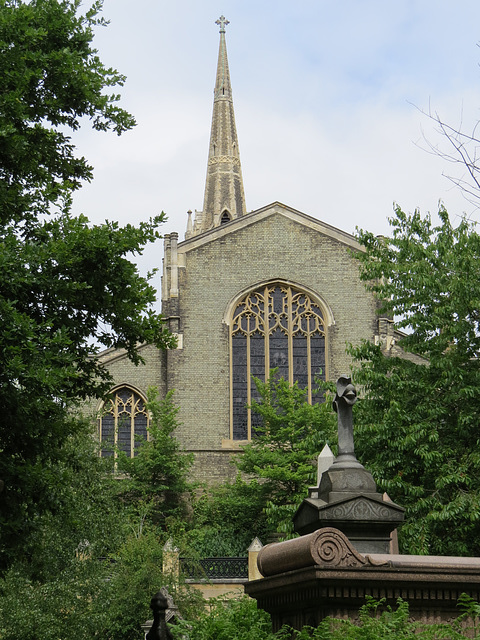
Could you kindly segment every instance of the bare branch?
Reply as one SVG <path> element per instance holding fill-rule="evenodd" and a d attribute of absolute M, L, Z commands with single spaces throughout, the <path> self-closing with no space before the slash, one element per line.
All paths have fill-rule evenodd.
<path fill-rule="evenodd" d="M 463 114 L 457 127 L 451 125 L 444 121 L 437 111 L 432 111 L 430 107 L 427 111 L 413 105 L 425 116 L 436 125 L 436 131 L 441 134 L 443 140 L 447 141 L 448 149 L 443 148 L 438 144 L 433 144 L 422 128 L 423 145 L 416 143 L 419 148 L 452 164 L 460 165 L 465 169 L 460 176 L 442 173 L 453 185 L 461 190 L 466 200 L 476 208 L 480 209 L 480 136 L 478 132 L 480 121 L 476 121 L 471 133 L 465 133 L 463 126 Z"/>

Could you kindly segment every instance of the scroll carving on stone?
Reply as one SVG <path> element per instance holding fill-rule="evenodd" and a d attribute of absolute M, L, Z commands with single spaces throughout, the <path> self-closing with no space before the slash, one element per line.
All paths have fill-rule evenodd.
<path fill-rule="evenodd" d="M 367 560 L 355 550 L 346 536 L 338 530 L 331 527 L 327 527 L 317 531 L 311 542 L 311 549 L 312 557 L 317 565 L 321 566 L 336 567 L 361 567 L 367 564 Z"/>

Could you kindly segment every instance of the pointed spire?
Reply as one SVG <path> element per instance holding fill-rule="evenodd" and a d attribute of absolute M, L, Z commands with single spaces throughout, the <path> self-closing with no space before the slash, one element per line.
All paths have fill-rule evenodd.
<path fill-rule="evenodd" d="M 215 23 L 220 26 L 220 41 L 216 80 L 214 95 L 214 104 L 220 100 L 231 100 L 233 105 L 227 54 L 226 47 L 225 28 L 230 22 L 222 16 Z"/>
<path fill-rule="evenodd" d="M 201 215 L 196 215 L 194 234 L 203 232 L 245 215 L 246 211 L 244 191 L 234 113 L 225 37 L 225 26 L 230 23 L 222 15 L 216 22 L 220 28 L 220 40 L 214 100 L 209 153 L 203 211 Z"/>

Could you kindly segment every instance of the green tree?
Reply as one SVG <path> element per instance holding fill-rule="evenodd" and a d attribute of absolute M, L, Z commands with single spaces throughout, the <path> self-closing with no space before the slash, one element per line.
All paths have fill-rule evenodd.
<path fill-rule="evenodd" d="M 198 589 L 181 581 L 172 580 L 172 576 L 162 574 L 162 546 L 154 532 L 150 531 L 138 536 L 130 536 L 120 548 L 115 557 L 116 561 L 112 566 L 110 579 L 111 587 L 109 594 L 109 611 L 105 618 L 104 627 L 97 636 L 110 640 L 131 640 L 135 638 L 139 640 L 145 637 L 141 630 L 141 625 L 148 619 L 153 618 L 150 606 L 151 597 L 162 587 L 167 587 L 182 615 L 189 620 L 195 620 L 206 605 Z M 94 612 L 105 608 L 105 603 L 100 602 L 93 608 Z"/>
<path fill-rule="evenodd" d="M 86 421 L 79 421 L 76 432 L 66 441 L 59 452 L 57 463 L 49 465 L 50 479 L 50 491 L 54 493 L 57 503 L 54 512 L 50 511 L 37 515 L 36 536 L 25 541 L 25 547 L 15 563 L 16 568 L 23 566 L 29 579 L 47 582 L 55 579 L 78 559 L 96 559 L 112 556 L 131 532 L 131 516 L 118 496 L 118 480 L 110 469 L 110 460 L 98 456 L 98 444 L 94 438 L 92 425 Z"/>
<path fill-rule="evenodd" d="M 130 534 L 116 550 L 115 554 L 105 559 L 89 556 L 74 556 L 59 570 L 47 579 L 40 580 L 31 577 L 27 566 L 15 565 L 6 571 L 0 581 L 0 637 L 4 640 L 16 640 L 22 636 L 37 640 L 90 640 L 95 637 L 110 640 L 140 640 L 144 637 L 140 626 L 153 615 L 149 607 L 152 595 L 162 586 L 166 586 L 183 615 L 190 620 L 194 620 L 205 606 L 202 596 L 194 587 L 180 582 L 173 582 L 171 576 L 162 574 L 162 544 L 152 531 L 138 536 Z"/>
<path fill-rule="evenodd" d="M 123 85 L 125 78 L 115 70 L 104 66 L 92 45 L 94 27 L 107 24 L 100 15 L 103 2 L 95 0 L 84 15 L 79 12 L 81 0 L 1 0 L 0 5 L 0 211 L 1 224 L 15 223 L 28 230 L 30 224 L 37 227 L 39 214 L 50 214 L 52 205 L 59 207 L 70 199 L 72 191 L 78 189 L 83 181 L 92 179 L 92 168 L 84 157 L 75 157 L 75 150 L 68 132 L 78 130 L 82 119 L 89 119 L 94 129 L 101 131 L 111 129 L 119 134 L 131 128 L 135 122 L 132 116 L 118 106 L 119 95 L 104 90 Z"/>
<path fill-rule="evenodd" d="M 50 581 L 38 581 L 30 578 L 25 568 L 11 567 L 0 580 L 0 637 L 4 640 L 16 640 L 22 636 L 37 640 L 90 640 L 96 637 L 108 638 L 102 632 L 108 624 L 110 616 L 109 604 L 112 590 L 110 579 L 111 570 L 107 563 L 99 564 L 97 560 L 78 560 L 69 564 Z"/>
<path fill-rule="evenodd" d="M 252 410 L 262 417 L 262 425 L 256 428 L 255 436 L 250 443 L 243 447 L 243 453 L 234 460 L 238 469 L 258 480 L 258 490 L 263 498 L 264 510 L 271 532 L 277 532 L 289 536 L 293 530 L 292 516 L 301 502 L 306 496 L 307 488 L 316 483 L 317 458 L 326 443 L 333 445 L 336 441 L 336 419 L 329 402 L 310 404 L 306 401 L 306 391 L 296 383 L 292 386 L 282 378 L 278 380 L 273 369 L 269 380 L 265 382 L 255 379 L 260 401 L 252 401 Z"/>
<path fill-rule="evenodd" d="M 124 454 L 119 456 L 119 470 L 125 472 L 128 476 L 122 481 L 121 497 L 125 502 L 134 506 L 138 513 L 140 524 L 146 523 L 154 526 L 164 528 L 168 519 L 185 516 L 193 486 L 188 477 L 193 461 L 193 454 L 184 452 L 175 435 L 175 431 L 179 425 L 177 419 L 178 409 L 173 402 L 173 390 L 167 393 L 164 399 L 159 398 L 157 388 L 149 388 L 146 407 L 150 415 L 150 423 L 148 428 L 149 438 L 139 446 L 133 458 L 127 458 Z"/>
<path fill-rule="evenodd" d="M 82 15 L 79 0 L 0 0 L 0 405 L 3 411 L 0 426 L 0 478 L 5 486 L 0 498 L 0 569 L 26 551 L 45 512 L 58 512 L 60 504 L 56 468 L 62 461 L 64 444 L 79 426 L 71 411 L 76 403 L 88 396 L 101 396 L 109 386 L 109 374 L 93 356 L 101 347 L 122 347 L 136 364 L 142 361 L 137 346 L 145 341 L 163 348 L 173 342 L 161 318 L 154 310 L 155 290 L 131 262 L 131 256 L 141 253 L 146 243 L 156 241 L 163 214 L 137 226 L 108 223 L 91 226 L 85 216 L 73 217 L 69 211 L 73 192 L 92 177 L 92 169 L 83 157 L 77 157 L 69 134 L 88 120 L 97 131 L 112 129 L 119 134 L 133 126 L 134 119 L 117 105 L 118 97 L 110 88 L 123 83 L 124 77 L 103 65 L 92 45 L 94 28 L 105 23 L 99 16 L 102 2 L 96 2 Z"/>
<path fill-rule="evenodd" d="M 217 640 L 221 639 L 228 640 L 235 638 L 235 640 L 280 640 L 279 636 L 272 633 L 270 617 L 266 612 L 258 609 L 255 601 L 245 596 L 243 598 L 223 600 L 225 599 L 210 600 L 210 605 L 196 621 L 186 620 L 171 628 L 175 639 L 188 638 L 199 640 Z M 282 636 L 286 640 L 287 636 Z"/>
<path fill-rule="evenodd" d="M 113 565 L 106 558 L 116 557 L 131 532 L 128 514 L 117 497 L 118 481 L 106 468 L 106 460 L 98 457 L 98 446 L 93 437 L 91 424 L 80 420 L 75 433 L 64 442 L 55 465 L 51 463 L 47 467 L 51 477 L 50 491 L 56 495 L 57 510 L 36 514 L 35 538 L 24 538 L 22 548 L 0 579 L 0 638 L 18 638 L 19 633 L 38 639 L 88 640 L 99 635 L 106 637 L 102 632 L 111 621 L 113 613 L 108 603 L 121 598 L 112 584 Z"/>
<path fill-rule="evenodd" d="M 82 421 L 75 432 L 63 445 L 61 458 L 50 468 L 58 505 L 56 513 L 46 512 L 38 516 L 35 540 L 28 540 L 29 547 L 13 561 L 0 580 L 0 638 L 18 638 L 19 630 L 30 638 L 74 640 L 98 637 L 117 640 L 143 637 L 140 627 L 151 614 L 149 607 L 151 596 L 162 586 L 167 586 L 184 614 L 191 619 L 204 604 L 199 592 L 173 577 L 162 573 L 162 556 L 167 534 L 157 523 L 159 511 L 163 515 L 163 501 L 156 501 L 161 492 L 153 484 L 153 499 L 150 491 L 136 494 L 149 517 L 139 526 L 139 512 L 143 517 L 145 510 L 131 503 L 135 496 L 131 492 L 127 494 L 130 480 L 110 471 L 112 459 L 98 456 L 98 444 L 93 437 L 91 424 Z M 144 483 L 155 482 L 153 475 L 145 474 Z M 172 484 L 178 489 L 183 488 L 178 481 Z M 174 455 L 165 464 L 174 464 Z M 168 442 L 166 448 L 172 451 Z"/>
<path fill-rule="evenodd" d="M 196 558 L 240 556 L 245 556 L 254 537 L 259 537 L 261 541 L 266 541 L 270 531 L 264 511 L 266 500 L 266 495 L 257 479 L 244 480 L 239 472 L 234 482 L 228 481 L 209 488 L 200 495 L 195 502 L 191 526 L 178 541 L 179 546 L 183 546 L 190 557 Z"/>
<path fill-rule="evenodd" d="M 359 239 L 367 251 L 360 255 L 362 277 L 378 296 L 382 305 L 381 311 L 394 317 L 398 328 L 408 330 L 399 343 L 407 357 L 390 357 L 378 347 L 366 343 L 352 350 L 356 363 L 355 379 L 364 390 L 364 398 L 358 404 L 355 417 L 357 452 L 362 463 L 373 472 L 375 479 L 393 500 L 406 507 L 406 522 L 400 534 L 403 552 L 460 555 L 479 555 L 480 511 L 480 457 L 478 425 L 480 410 L 480 314 L 480 238 L 474 227 L 464 220 L 454 229 L 445 210 L 439 210 L 440 222 L 436 227 L 428 216 L 422 218 L 418 212 L 408 216 L 398 208 L 390 222 L 393 231 L 391 238 L 379 238 L 360 230 Z"/>
<path fill-rule="evenodd" d="M 266 384 L 255 378 L 260 400 L 252 402 L 252 411 L 262 418 L 262 426 L 255 429 L 255 436 L 232 461 L 239 471 L 234 481 L 228 481 L 204 491 L 195 501 L 192 520 L 187 527 L 176 531 L 176 543 L 192 557 L 240 556 L 245 554 L 254 537 L 259 537 L 264 543 L 272 536 L 290 537 L 293 532 L 292 515 L 307 493 L 307 488 L 316 482 L 317 458 L 326 443 L 336 442 L 336 417 L 331 408 L 331 402 L 309 405 L 306 399 L 306 391 L 277 377 L 274 369 Z"/>

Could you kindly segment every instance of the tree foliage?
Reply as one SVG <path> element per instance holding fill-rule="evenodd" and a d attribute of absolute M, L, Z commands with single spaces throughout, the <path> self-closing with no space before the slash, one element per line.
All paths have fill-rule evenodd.
<path fill-rule="evenodd" d="M 408 331 L 400 342 L 407 357 L 393 357 L 368 343 L 351 350 L 357 363 L 355 378 L 364 390 L 364 398 L 356 408 L 357 453 L 363 464 L 373 472 L 378 483 L 397 502 L 406 507 L 406 522 L 401 533 L 403 552 L 460 555 L 479 555 L 480 507 L 480 458 L 478 424 L 480 409 L 480 336 L 479 325 L 480 291 L 480 238 L 473 226 L 464 220 L 454 229 L 445 210 L 439 211 L 440 223 L 435 226 L 429 216 L 422 218 L 418 212 L 408 215 L 397 208 L 391 222 L 392 238 L 378 238 L 361 230 L 358 237 L 367 250 L 360 256 L 362 277 L 382 301 L 383 311 L 396 318 L 396 326 Z"/>
<path fill-rule="evenodd" d="M 279 637 L 271 632 L 270 616 L 265 612 L 258 609 L 255 601 L 245 596 L 237 599 L 231 598 L 226 601 L 222 599 L 211 600 L 210 605 L 196 621 L 186 620 L 173 627 L 172 631 L 175 639 L 188 638 L 199 640 L 218 640 L 223 639 L 227 640 L 235 638 L 235 640 L 274 640 Z"/>
<path fill-rule="evenodd" d="M 123 502 L 131 505 L 137 511 L 140 525 L 144 523 L 164 528 L 168 519 L 185 516 L 194 486 L 189 479 L 189 472 L 193 463 L 193 454 L 184 452 L 175 435 L 175 431 L 179 425 L 177 419 L 178 409 L 173 402 L 174 391 L 168 392 L 164 399 L 160 399 L 156 388 L 149 388 L 146 407 L 150 415 L 150 422 L 148 428 L 149 438 L 139 446 L 133 459 L 122 454 L 119 459 L 119 470 L 127 474 L 122 483 L 121 493 Z"/>
<path fill-rule="evenodd" d="M 88 119 L 96 130 L 114 130 L 118 135 L 131 128 L 135 122 L 132 116 L 118 106 L 119 94 L 111 92 L 114 87 L 123 85 L 125 78 L 115 70 L 104 66 L 92 45 L 94 28 L 107 24 L 100 14 L 103 2 L 96 0 L 84 14 L 80 13 L 81 0 L 0 0 L 0 220 L 2 224 L 17 223 L 26 229 L 31 222 L 35 227 L 40 214 L 50 214 L 52 205 L 59 205 L 70 199 L 71 192 L 81 186 L 82 181 L 92 179 L 92 168 L 84 157 L 75 157 L 75 150 L 68 132 L 79 128 L 83 119 Z"/>
<path fill-rule="evenodd" d="M 174 638 L 192 640 L 351 640 L 463 640 L 467 638 L 479 639 L 478 625 L 474 626 L 478 615 L 478 605 L 463 595 L 460 599 L 464 612 L 450 623 L 425 624 L 411 620 L 408 603 L 399 599 L 395 607 L 386 605 L 384 600 L 376 601 L 370 599 L 360 608 L 356 622 L 346 619 L 326 618 L 315 628 L 305 626 L 300 632 L 284 625 L 276 634 L 271 631 L 268 616 L 264 611 L 258 609 L 255 601 L 246 597 L 230 600 L 226 602 L 218 600 L 213 603 L 211 609 L 192 622 L 187 620 L 172 629 Z"/>
<path fill-rule="evenodd" d="M 241 556 L 245 554 L 255 536 L 265 543 L 272 538 L 289 537 L 293 534 L 292 517 L 296 509 L 306 495 L 308 487 L 316 483 L 317 461 L 318 454 L 326 443 L 336 443 L 336 418 L 329 402 L 311 405 L 306 401 L 306 391 L 277 377 L 276 370 L 272 370 L 270 379 L 265 383 L 255 378 L 259 400 L 252 402 L 252 411 L 262 418 L 262 426 L 255 427 L 255 434 L 250 443 L 242 447 L 242 452 L 231 460 L 238 470 L 236 479 L 209 488 L 194 501 L 193 517 L 189 523 L 173 532 L 176 542 L 192 557 Z"/>
<path fill-rule="evenodd" d="M 103 559 L 91 556 L 74 557 L 48 579 L 34 579 L 29 574 L 28 567 L 19 565 L 12 566 L 0 580 L 0 637 L 4 640 L 16 640 L 23 636 L 36 640 L 90 640 L 95 637 L 110 640 L 140 640 L 145 637 L 140 626 L 151 618 L 150 601 L 152 596 L 162 586 L 166 586 L 183 615 L 193 621 L 205 605 L 200 593 L 193 587 L 180 582 L 173 583 L 170 576 L 162 574 L 162 546 L 157 536 L 151 531 L 138 537 L 133 535 L 126 537 L 113 556 Z"/>
<path fill-rule="evenodd" d="M 79 0 L 0 0 L 0 403 L 3 412 L 0 427 L 0 478 L 5 486 L 0 498 L 0 568 L 7 565 L 33 537 L 43 512 L 58 512 L 60 502 L 57 470 L 64 460 L 63 446 L 79 426 L 71 411 L 75 403 L 90 395 L 101 396 L 109 385 L 109 374 L 93 356 L 102 347 L 122 347 L 136 364 L 142 361 L 137 346 L 146 341 L 163 348 L 173 342 L 160 316 L 154 312 L 155 290 L 131 262 L 131 256 L 142 252 L 144 245 L 157 239 L 163 214 L 137 226 L 108 223 L 91 226 L 85 216 L 73 217 L 70 212 L 72 194 L 84 181 L 92 179 L 92 169 L 83 157 L 77 157 L 69 134 L 88 122 L 99 131 L 111 129 L 120 134 L 135 124 L 133 118 L 117 105 L 119 97 L 111 89 L 125 80 L 116 70 L 104 67 L 92 45 L 94 28 L 103 25 L 100 1 L 81 14 Z"/>
<path fill-rule="evenodd" d="M 162 573 L 163 550 L 157 535 L 152 530 L 139 536 L 130 536 L 120 548 L 111 567 L 110 574 L 110 589 L 106 589 L 109 609 L 102 621 L 104 626 L 97 632 L 97 636 L 109 640 L 141 640 L 145 637 L 140 626 L 153 617 L 150 607 L 151 598 L 162 586 L 167 588 L 182 616 L 194 621 L 205 606 L 203 598 L 198 590 L 182 581 L 173 581 L 171 575 Z M 105 606 L 105 602 L 99 602 L 91 609 L 98 615 Z M 72 635 L 72 640 L 77 639 Z"/>
<path fill-rule="evenodd" d="M 194 503 L 193 516 L 185 533 L 177 538 L 176 543 L 184 547 L 189 556 L 195 558 L 245 556 L 254 536 L 266 542 L 272 528 L 266 520 L 265 508 L 267 497 L 261 483 L 255 478 L 243 479 L 239 473 L 233 482 L 228 481 L 209 488 L 197 497 Z"/>
<path fill-rule="evenodd" d="M 282 378 L 277 379 L 273 370 L 269 380 L 265 382 L 254 379 L 261 400 L 252 402 L 252 410 L 262 417 L 262 425 L 256 428 L 255 436 L 250 443 L 242 447 L 243 453 L 235 459 L 236 466 L 243 472 L 259 480 L 258 489 L 263 497 L 267 521 L 271 529 L 285 535 L 291 534 L 293 530 L 292 517 L 296 509 L 306 495 L 307 487 L 316 483 L 317 458 L 324 445 L 336 443 L 336 422 L 330 402 L 310 404 L 306 401 L 306 391 L 296 383 L 292 386 Z"/>
<path fill-rule="evenodd" d="M 104 629 L 109 616 L 108 607 L 100 606 L 101 602 L 108 603 L 110 589 L 108 565 L 99 566 L 97 562 L 87 560 L 68 565 L 52 579 L 45 581 L 34 581 L 23 568 L 11 567 L 0 580 L 0 637 L 4 640 L 16 640 L 23 635 L 35 640 L 89 640 L 98 636 L 98 632 Z"/>
<path fill-rule="evenodd" d="M 167 586 L 184 615 L 193 619 L 204 602 L 197 591 L 162 571 L 163 548 L 168 536 L 164 526 L 166 516 L 183 518 L 181 494 L 185 489 L 185 475 L 188 469 L 189 455 L 182 461 L 182 453 L 177 450 L 172 432 L 175 421 L 175 410 L 170 400 L 160 403 L 153 398 L 149 406 L 154 416 L 158 413 L 154 402 L 166 407 L 166 417 L 161 417 L 165 437 L 143 443 L 138 450 L 136 472 L 132 480 L 113 472 L 110 464 L 114 458 L 98 457 L 98 444 L 93 437 L 91 425 L 85 422 L 78 425 L 76 432 L 64 443 L 62 460 L 51 466 L 51 491 L 55 493 L 58 509 L 37 515 L 35 539 L 29 537 L 0 580 L 0 637 L 13 640 L 20 633 L 39 640 L 74 640 L 100 637 L 115 640 L 142 638 L 141 625 L 152 615 L 149 607 L 151 596 L 162 586 Z M 152 433 L 158 429 L 158 414 L 153 420 Z M 183 476 L 179 469 L 183 465 Z"/>

